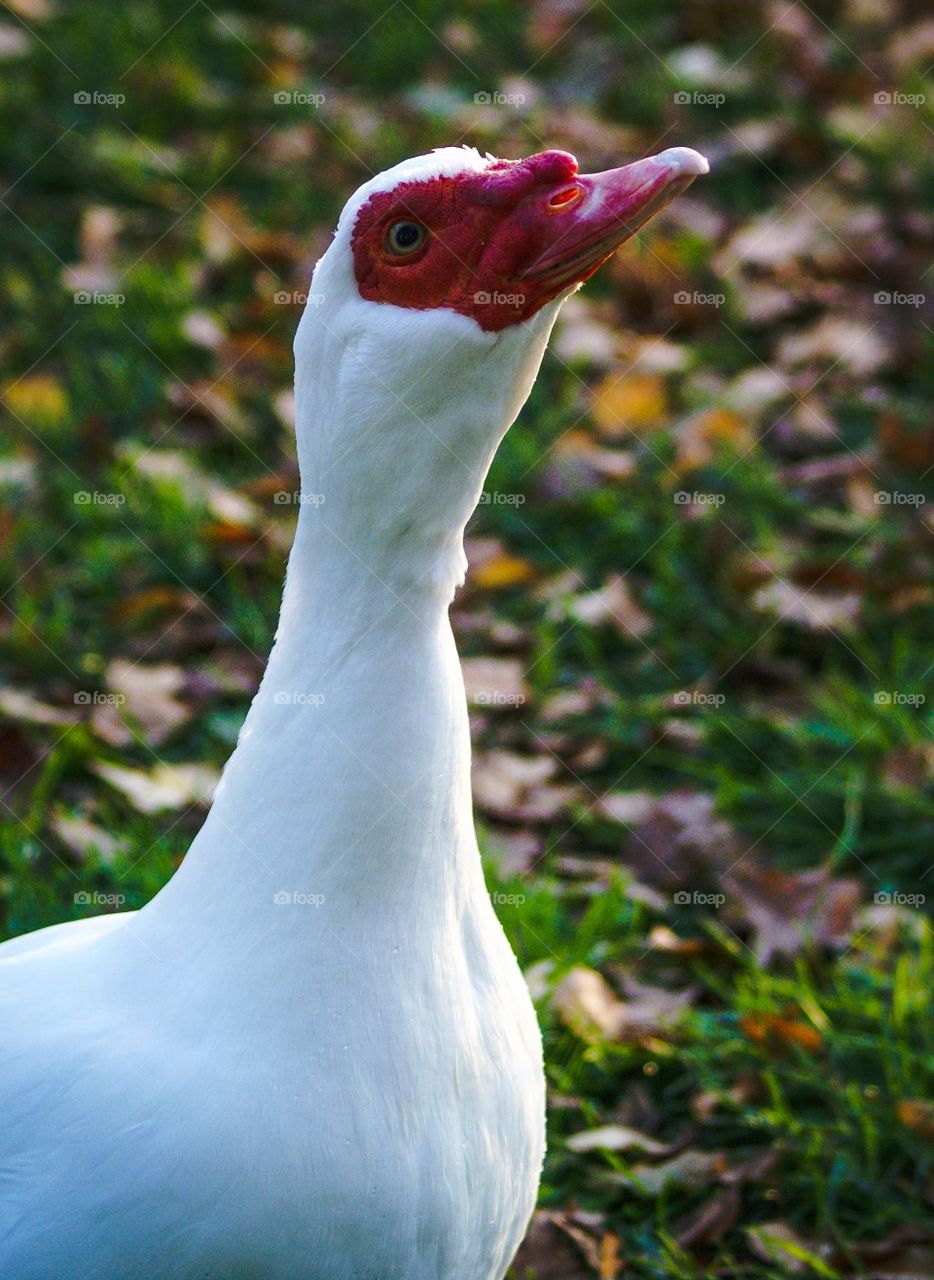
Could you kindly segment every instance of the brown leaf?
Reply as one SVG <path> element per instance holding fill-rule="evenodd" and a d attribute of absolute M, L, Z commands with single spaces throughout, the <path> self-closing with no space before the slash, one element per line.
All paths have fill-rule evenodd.
<path fill-rule="evenodd" d="M 624 1039 L 641 1039 L 647 1036 L 661 1035 L 672 1030 L 680 1021 L 684 1010 L 690 1007 L 696 993 L 694 988 L 687 988 L 677 991 L 642 983 L 630 977 L 625 977 L 624 984 L 626 997 L 623 1002 L 623 1017 L 622 1024 L 617 1034 Z"/>
<path fill-rule="evenodd" d="M 901 1123 L 910 1129 L 919 1134 L 928 1141 L 934 1142 L 934 1101 L 918 1099 L 903 1099 L 896 1105 L 896 1112 Z"/>
<path fill-rule="evenodd" d="M 0 714 L 13 721 L 24 721 L 35 724 L 50 726 L 64 726 L 77 722 L 80 718 L 80 712 L 75 708 L 60 708 L 41 701 L 30 691 L 23 688 L 6 687 L 0 689 Z"/>
<path fill-rule="evenodd" d="M 189 592 L 172 586 L 159 585 L 131 593 L 108 610 L 108 618 L 115 622 L 134 620 L 154 612 L 183 614 L 197 607 L 199 603 L 198 598 Z"/>
<path fill-rule="evenodd" d="M 853 877 L 832 878 L 826 869 L 790 872 L 758 865 L 748 858 L 733 868 L 725 878 L 724 886 L 732 905 L 738 904 L 755 933 L 754 947 L 759 960 L 765 964 L 776 954 L 796 955 L 809 940 L 828 946 L 844 945 L 848 940 L 854 925 L 862 891 L 860 883 Z"/>
<path fill-rule="evenodd" d="M 651 1156 L 669 1156 L 675 1148 L 673 1144 L 660 1142 L 633 1128 L 620 1124 L 610 1124 L 591 1130 L 584 1131 L 567 1137 L 566 1146 L 577 1154 L 597 1150 L 622 1151 L 635 1149 Z"/>
<path fill-rule="evenodd" d="M 759 1013 L 743 1016 L 740 1020 L 740 1025 L 745 1034 L 756 1043 L 781 1047 L 789 1043 L 796 1044 L 813 1054 L 822 1047 L 822 1035 L 813 1026 L 799 1019 L 786 1018 L 770 1013 Z"/>
<path fill-rule="evenodd" d="M 625 578 L 614 574 L 599 590 L 576 596 L 568 602 L 568 612 L 579 621 L 591 626 L 611 621 L 622 636 L 640 638 L 652 628 L 652 620 L 637 602 Z"/>
<path fill-rule="evenodd" d="M 738 1186 L 727 1186 L 717 1191 L 694 1212 L 681 1219 L 674 1229 L 676 1241 L 683 1248 L 690 1248 L 702 1244 L 709 1245 L 717 1243 L 733 1228 L 739 1218 L 741 1203 L 741 1193 Z"/>
<path fill-rule="evenodd" d="M 649 944 L 654 951 L 685 957 L 693 957 L 704 953 L 708 948 L 707 942 L 700 938 L 683 938 L 676 933 L 666 925 L 656 925 L 651 928 L 648 937 Z"/>
<path fill-rule="evenodd" d="M 615 1037 L 625 1024 L 626 1016 L 625 1008 L 603 977 L 594 970 L 581 966 L 573 967 L 555 988 L 552 995 L 554 1006 L 563 1022 L 581 1039 L 595 1043 Z"/>
<path fill-rule="evenodd" d="M 537 1280 L 586 1280 L 593 1275 L 593 1270 L 587 1266 L 582 1255 L 580 1246 L 556 1220 L 557 1215 L 544 1211 L 537 1211 L 532 1218 L 526 1237 L 519 1249 L 511 1267 L 510 1274 L 524 1279 L 529 1273 Z"/>
<path fill-rule="evenodd" d="M 575 793 L 573 786 L 548 784 L 557 769 L 557 762 L 551 755 L 524 756 L 509 752 L 495 750 L 475 753 L 473 763 L 473 793 L 478 806 L 491 814 L 507 820 L 529 822 L 552 818 L 565 808 Z"/>
<path fill-rule="evenodd" d="M 108 831 L 96 824 L 84 814 L 70 814 L 60 809 L 53 812 L 49 826 L 75 856 L 82 860 L 92 854 L 97 854 L 106 863 L 111 863 L 122 843 Z"/>
<path fill-rule="evenodd" d="M 793 1274 L 807 1275 L 811 1270 L 807 1261 L 795 1254 L 803 1253 L 807 1256 L 820 1258 L 828 1250 L 823 1246 L 815 1246 L 806 1242 L 786 1223 L 776 1221 L 747 1228 L 745 1233 L 751 1252 L 760 1259 L 780 1266 Z"/>
<path fill-rule="evenodd" d="M 778 619 L 816 632 L 852 630 L 859 618 L 862 604 L 860 593 L 821 591 L 792 584 L 781 578 L 775 578 L 754 593 L 753 604 L 757 609 Z"/>
<path fill-rule="evenodd" d="M 93 720 L 96 731 L 113 745 L 126 746 L 135 740 L 135 735 L 128 729 L 126 721 L 138 727 L 145 742 L 153 746 L 162 744 L 175 729 L 189 718 L 192 710 L 176 698 L 185 685 L 185 673 L 181 668 L 168 663 L 153 664 L 133 663 L 123 659 L 116 659 L 107 667 L 106 678 L 109 687 L 120 702 L 102 703 L 95 706 Z"/>
<path fill-rule="evenodd" d="M 681 423 L 676 429 L 677 455 L 676 468 L 682 472 L 690 471 L 707 465 L 725 450 L 743 453 L 755 443 L 746 417 L 723 408 L 712 408 L 693 415 Z"/>
<path fill-rule="evenodd" d="M 711 1152 L 688 1150 L 663 1163 L 657 1165 L 639 1164 L 632 1167 L 630 1175 L 638 1180 L 638 1191 L 655 1196 L 669 1186 L 695 1188 L 707 1186 L 717 1181 L 727 1167 L 726 1156 L 721 1152 Z"/>
<path fill-rule="evenodd" d="M 524 665 L 518 658 L 474 657 L 463 659 L 461 663 L 468 702 L 472 705 L 493 710 L 520 707 L 528 700 L 529 690 L 524 677 Z"/>
<path fill-rule="evenodd" d="M 661 889 L 671 890 L 696 881 L 720 866 L 728 867 L 735 857 L 735 837 L 730 825 L 716 816 L 713 798 L 705 793 L 677 790 L 655 800 L 649 812 L 636 826 L 624 849 L 625 862 L 640 879 Z"/>
<path fill-rule="evenodd" d="M 627 825 L 632 825 L 644 819 L 650 812 L 655 801 L 651 793 L 644 791 L 634 791 L 632 792 L 610 792 L 601 797 L 596 808 L 602 815 L 614 821 Z"/>
<path fill-rule="evenodd" d="M 168 764 L 160 763 L 149 771 L 97 761 L 92 767 L 95 773 L 124 795 L 140 813 L 150 814 L 169 809 L 180 809 L 196 804 L 205 807 L 209 805 L 221 773 L 212 767 L 200 763 Z"/>

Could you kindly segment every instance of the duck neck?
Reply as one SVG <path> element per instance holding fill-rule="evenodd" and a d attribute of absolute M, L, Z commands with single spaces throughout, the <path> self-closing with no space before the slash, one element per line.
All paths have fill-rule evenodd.
<path fill-rule="evenodd" d="M 176 877 L 164 892 L 165 904 L 196 904 L 202 933 L 212 917 L 223 931 L 286 928 L 315 911 L 338 933 L 348 924 L 355 934 L 405 929 L 405 922 L 459 916 L 468 898 L 484 891 L 471 811 L 469 734 L 463 683 L 447 611 L 451 590 L 423 569 L 388 577 L 381 563 L 370 564 L 329 524 L 321 506 L 303 505 L 289 566 L 278 632 L 267 670 L 219 786 L 209 816 Z"/>

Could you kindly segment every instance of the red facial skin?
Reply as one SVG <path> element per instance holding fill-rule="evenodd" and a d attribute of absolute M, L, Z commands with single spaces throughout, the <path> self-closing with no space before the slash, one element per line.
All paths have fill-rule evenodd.
<path fill-rule="evenodd" d="M 496 332 L 529 318 L 562 292 L 592 275 L 626 238 L 705 170 L 670 159 L 676 152 L 596 175 L 579 175 L 575 157 L 553 149 L 519 161 L 494 161 L 482 172 L 400 183 L 395 189 L 373 195 L 357 214 L 351 242 L 357 286 L 363 299 L 416 309 L 449 308 L 473 318 L 483 330 Z M 400 220 L 421 223 L 429 232 L 421 246 L 407 256 L 392 253 L 386 241 L 390 228 Z"/>

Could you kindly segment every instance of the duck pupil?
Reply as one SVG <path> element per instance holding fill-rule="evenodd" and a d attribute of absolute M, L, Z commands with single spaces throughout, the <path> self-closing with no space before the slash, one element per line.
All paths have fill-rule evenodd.
<path fill-rule="evenodd" d="M 418 239 L 420 234 L 419 229 L 414 223 L 401 223 L 396 231 L 396 241 L 399 247 L 405 248 L 410 247 L 415 244 Z"/>

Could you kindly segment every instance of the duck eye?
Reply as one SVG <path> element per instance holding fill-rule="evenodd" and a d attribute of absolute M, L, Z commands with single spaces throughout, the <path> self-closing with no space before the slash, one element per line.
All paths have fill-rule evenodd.
<path fill-rule="evenodd" d="M 421 247 L 427 237 L 427 229 L 420 223 L 410 220 L 405 220 L 394 223 L 389 227 L 386 238 L 386 246 L 390 253 L 396 256 L 403 256 L 412 254 Z"/>

